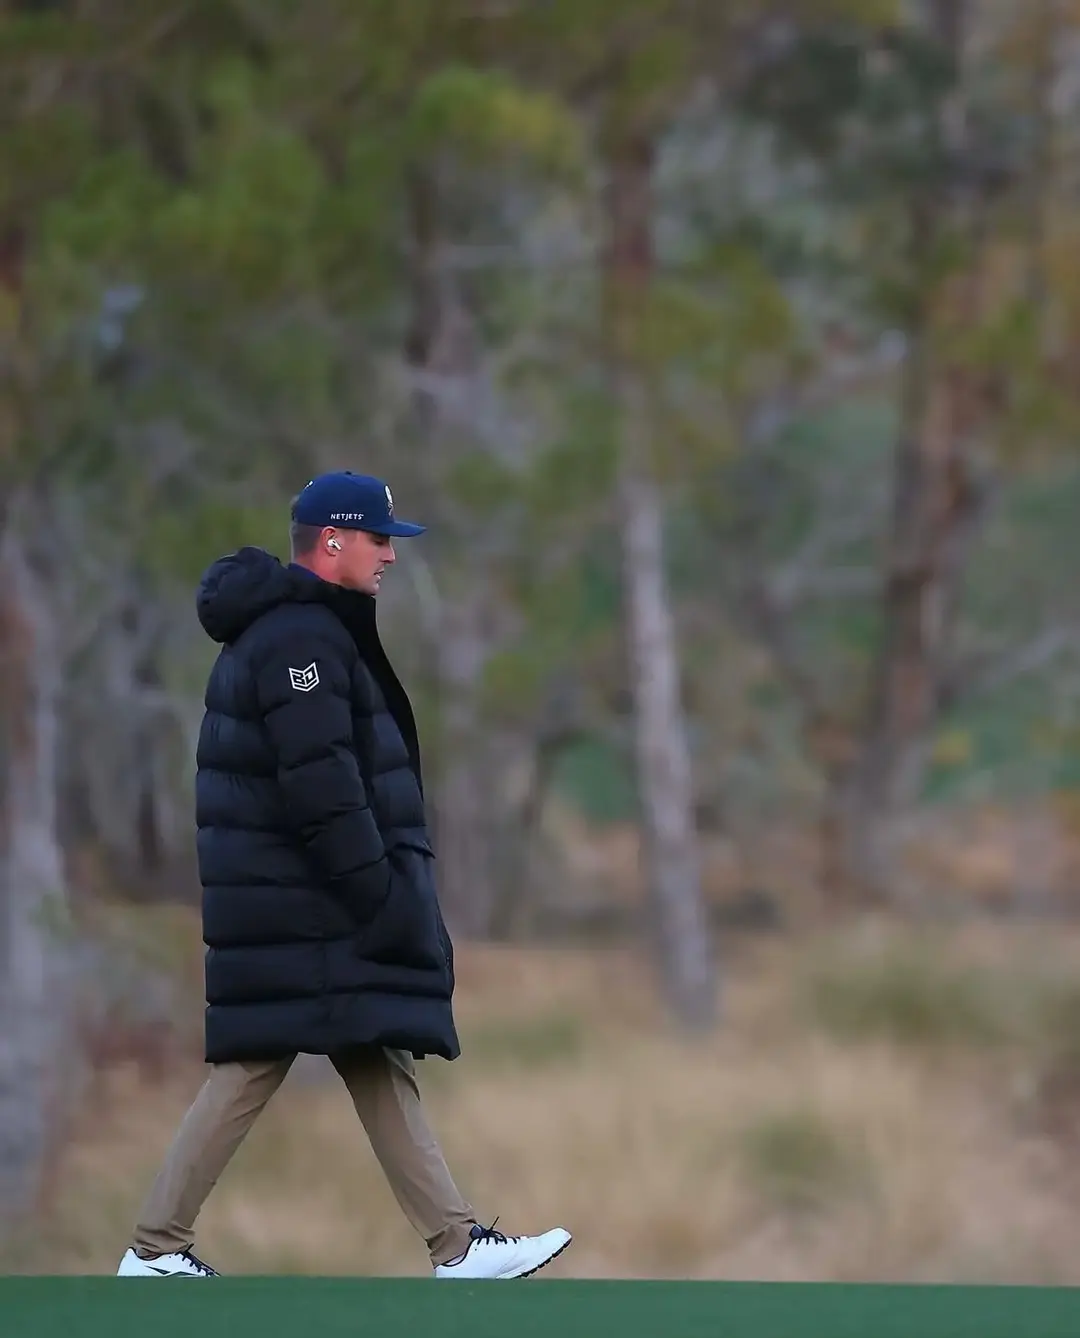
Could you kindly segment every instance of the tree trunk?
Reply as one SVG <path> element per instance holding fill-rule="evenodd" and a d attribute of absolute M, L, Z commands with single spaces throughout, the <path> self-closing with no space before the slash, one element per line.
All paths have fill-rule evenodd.
<path fill-rule="evenodd" d="M 158 600 L 139 588 L 134 578 L 116 574 L 117 583 L 129 578 L 131 591 L 114 609 L 101 609 L 93 645 L 82 655 L 80 668 L 70 671 L 66 687 L 67 711 L 63 726 L 74 742 L 64 751 L 65 819 L 79 818 L 78 840 L 93 843 L 106 858 L 108 872 L 139 901 L 161 898 L 176 853 L 175 777 L 178 757 L 186 744 L 179 719 L 169 705 L 162 672 L 166 651 L 164 614 Z"/>
<path fill-rule="evenodd" d="M 490 767 L 485 766 L 486 752 L 477 691 L 489 651 L 480 628 L 475 596 L 467 592 L 457 600 L 447 601 L 440 621 L 437 661 L 439 675 L 440 715 L 438 773 L 435 794 L 435 827 L 440 873 L 440 898 L 450 929 L 471 938 L 487 937 L 493 908 L 497 900 L 492 875 L 492 803 Z"/>
<path fill-rule="evenodd" d="M 971 439 L 977 408 L 970 376 L 961 368 L 937 364 L 928 335 L 920 331 L 914 336 L 904 376 L 900 434 L 895 453 L 892 515 L 882 593 L 880 642 L 872 673 L 868 718 L 856 765 L 840 781 L 849 861 L 856 879 L 877 896 L 887 892 L 889 878 L 883 839 L 890 819 L 918 796 L 932 730 L 939 717 L 950 664 L 960 595 L 972 539 L 983 514 L 986 492 L 972 453 Z M 970 305 L 960 292 L 957 311 Z M 959 287 L 971 289 L 971 279 Z"/>
<path fill-rule="evenodd" d="M 32 1206 L 37 1192 L 55 1110 L 57 1058 L 65 1032 L 63 975 L 55 926 L 64 905 L 64 865 L 58 837 L 56 805 L 57 728 L 60 687 L 60 654 L 48 592 L 15 534 L 9 528 L 0 545 L 0 697 L 4 745 L 2 901 L 0 920 L 0 1189 L 0 1219 L 12 1220 Z"/>
<path fill-rule="evenodd" d="M 958 607 L 970 546 L 985 509 L 986 491 L 975 461 L 976 434 L 989 406 L 984 378 L 946 352 L 941 337 L 977 327 L 980 320 L 980 245 L 984 219 L 983 202 L 970 192 L 951 201 L 924 195 L 911 204 L 910 254 L 913 282 L 920 283 L 921 257 L 934 249 L 944 228 L 963 236 L 970 252 L 963 267 L 942 283 L 917 294 L 901 388 L 899 435 L 894 455 L 893 506 L 881 598 L 881 633 L 871 676 L 868 712 L 857 760 L 847 772 L 837 772 L 832 801 L 842 858 L 855 885 L 875 899 L 890 896 L 892 878 L 886 838 L 894 816 L 915 800 L 923 776 L 931 734 L 941 712 L 957 620 Z M 967 133 L 962 71 L 967 10 L 962 0 L 934 0 L 930 14 L 931 31 L 955 59 L 960 81 L 943 103 L 940 114 L 941 135 L 955 163 L 964 161 Z"/>
<path fill-rule="evenodd" d="M 484 573 L 471 573 L 466 580 L 454 581 L 454 546 L 456 522 L 440 482 L 448 455 L 453 453 L 455 432 L 436 393 L 422 388 L 413 396 L 424 466 L 418 471 L 419 493 L 433 526 L 423 541 L 442 590 L 434 635 L 432 665 L 437 683 L 439 735 L 435 752 L 436 774 L 432 790 L 441 902 L 451 930 L 470 937 L 485 937 L 496 898 L 491 869 L 493 778 L 487 765 L 480 697 L 484 668 L 491 650 L 488 631 L 491 621 Z M 418 165 L 409 179 L 411 321 L 405 348 L 406 359 L 416 370 L 464 380 L 476 375 L 472 320 L 442 263 L 438 186 L 431 169 Z"/>
<path fill-rule="evenodd" d="M 625 139 L 612 155 L 607 211 L 608 245 L 604 275 L 611 379 L 620 445 L 619 490 L 624 601 L 635 714 L 635 756 L 651 917 L 663 982 L 680 1022 L 690 1028 L 704 1028 L 716 1018 L 717 994 L 707 918 L 703 903 L 689 751 L 680 694 L 678 662 L 664 567 L 661 489 L 653 472 L 645 373 L 638 363 L 637 347 L 652 270 L 652 146 L 646 135 Z"/>

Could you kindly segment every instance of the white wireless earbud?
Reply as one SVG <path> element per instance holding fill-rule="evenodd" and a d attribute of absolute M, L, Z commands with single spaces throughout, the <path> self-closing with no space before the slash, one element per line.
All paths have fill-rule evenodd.
<path fill-rule="evenodd" d="M 327 548 L 336 551 L 341 551 L 341 545 L 336 539 L 332 538 L 327 541 Z"/>

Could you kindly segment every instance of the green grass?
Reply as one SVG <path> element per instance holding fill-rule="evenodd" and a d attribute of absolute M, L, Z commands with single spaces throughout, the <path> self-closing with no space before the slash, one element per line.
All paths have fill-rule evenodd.
<path fill-rule="evenodd" d="M 921 1047 L 936 1046 L 990 1047 L 1009 1041 L 1017 1025 L 1010 1012 L 1014 999 L 1000 973 L 956 965 L 917 942 L 885 945 L 859 956 L 843 954 L 814 963 L 805 983 L 809 1013 L 825 1031 L 842 1041 L 885 1039 L 900 1045 Z"/>
<path fill-rule="evenodd" d="M 144 1283 L 105 1278 L 38 1278 L 0 1279 L 0 1332 L 6 1338 L 227 1338 L 247 1334 L 260 1338 L 345 1337 L 412 1338 L 596 1338 L 817 1338 L 1074 1338 L 1080 1331 L 1080 1290 L 1060 1289 L 552 1281 L 514 1287 L 394 1280 L 238 1278 L 199 1282 Z"/>
<path fill-rule="evenodd" d="M 914 935 L 854 951 L 850 944 L 810 957 L 799 983 L 799 1005 L 821 1030 L 840 1042 L 883 1041 L 911 1049 L 986 1051 L 1008 1047 L 1057 1058 L 1079 1057 L 1080 989 L 1074 963 L 1046 953 L 1037 961 L 1015 960 L 1006 964 L 957 961 L 932 935 Z"/>
<path fill-rule="evenodd" d="M 857 1150 L 820 1113 L 809 1107 L 794 1106 L 764 1114 L 741 1131 L 740 1146 L 743 1173 L 768 1201 L 781 1208 L 802 1212 L 825 1208 L 831 1200 L 848 1194 L 867 1182 L 868 1170 Z"/>

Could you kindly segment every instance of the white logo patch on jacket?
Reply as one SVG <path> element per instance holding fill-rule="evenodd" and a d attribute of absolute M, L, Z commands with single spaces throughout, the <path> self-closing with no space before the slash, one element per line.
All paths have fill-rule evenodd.
<path fill-rule="evenodd" d="M 289 673 L 291 685 L 295 690 L 303 692 L 310 692 L 320 683 L 316 662 L 312 663 L 304 669 L 289 668 Z"/>

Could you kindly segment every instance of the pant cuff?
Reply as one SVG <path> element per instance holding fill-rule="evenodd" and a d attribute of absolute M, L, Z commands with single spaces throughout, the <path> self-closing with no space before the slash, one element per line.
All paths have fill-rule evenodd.
<path fill-rule="evenodd" d="M 441 1233 L 429 1243 L 429 1252 L 433 1266 L 445 1265 L 461 1257 L 468 1250 L 471 1240 L 470 1234 L 473 1222 L 454 1226 Z"/>

